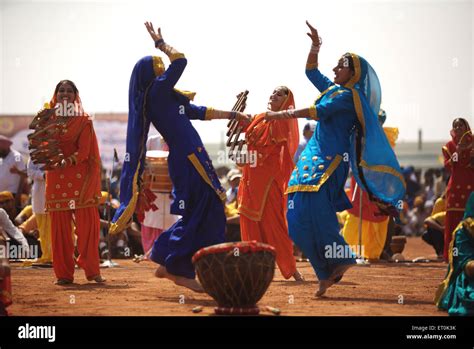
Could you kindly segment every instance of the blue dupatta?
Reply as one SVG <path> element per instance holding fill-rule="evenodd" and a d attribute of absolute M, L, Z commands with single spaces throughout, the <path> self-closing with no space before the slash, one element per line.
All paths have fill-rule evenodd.
<path fill-rule="evenodd" d="M 405 194 L 406 186 L 397 158 L 378 120 L 381 100 L 381 90 L 378 78 L 374 70 L 365 59 L 350 52 L 354 65 L 354 76 L 343 86 L 352 90 L 354 104 L 358 120 L 360 125 L 351 136 L 351 144 L 350 163 L 353 174 L 359 186 L 368 193 L 372 201 L 376 202 L 383 213 L 391 213 L 402 208 L 402 200 Z"/>

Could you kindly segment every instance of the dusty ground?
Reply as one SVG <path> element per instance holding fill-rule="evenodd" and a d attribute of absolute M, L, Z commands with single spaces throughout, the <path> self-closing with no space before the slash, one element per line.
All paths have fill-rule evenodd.
<path fill-rule="evenodd" d="M 182 315 L 195 316 L 212 314 L 216 303 L 206 294 L 197 294 L 174 285 L 171 281 L 158 279 L 153 276 L 156 264 L 149 262 L 135 263 L 130 260 L 117 260 L 119 267 L 101 270 L 107 279 L 107 283 L 103 285 L 87 282 L 82 270 L 76 270 L 75 284 L 68 286 L 57 286 L 53 284 L 55 280 L 52 269 L 34 268 L 23 268 L 18 264 L 12 264 L 12 276 L 14 303 L 10 308 L 13 315 L 39 316 L 86 315 L 106 315 L 165 316 Z M 341 283 L 329 289 L 325 298 L 317 299 L 313 296 L 318 286 L 314 273 L 309 263 L 299 262 L 298 267 L 307 279 L 303 284 L 284 280 L 278 270 L 272 283 L 259 305 L 277 307 L 281 309 L 283 315 L 315 316 L 336 315 L 434 316 L 442 316 L 446 314 L 438 311 L 432 300 L 436 289 L 445 274 L 446 265 L 440 262 L 420 263 L 383 263 L 373 264 L 369 267 L 358 266 L 350 269 Z M 433 250 L 418 238 L 410 238 L 403 254 L 408 260 L 421 256 L 434 258 Z M 202 306 L 202 313 L 193 314 L 192 308 Z"/>

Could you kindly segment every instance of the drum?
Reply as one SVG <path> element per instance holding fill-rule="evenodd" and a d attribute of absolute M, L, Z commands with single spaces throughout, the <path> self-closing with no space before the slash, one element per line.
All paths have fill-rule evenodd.
<path fill-rule="evenodd" d="M 154 192 L 170 193 L 172 191 L 173 185 L 171 180 L 169 176 L 168 168 L 168 164 L 167 160 L 169 152 L 160 150 L 152 150 L 146 152 L 146 159 L 143 177 L 145 187 L 149 189 Z"/>
<path fill-rule="evenodd" d="M 256 315 L 260 312 L 256 304 L 263 296 L 273 279 L 275 268 L 275 250 L 272 246 L 254 241 L 245 241 L 247 242 L 225 243 L 211 246 L 200 250 L 194 255 L 192 260 L 195 266 L 197 275 L 205 291 L 219 304 L 215 309 L 215 313 L 221 315 Z"/>

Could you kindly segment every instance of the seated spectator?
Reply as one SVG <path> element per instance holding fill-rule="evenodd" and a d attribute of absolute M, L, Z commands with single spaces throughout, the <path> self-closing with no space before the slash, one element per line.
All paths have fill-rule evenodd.
<path fill-rule="evenodd" d="M 20 225 L 30 218 L 33 214 L 33 212 L 32 205 L 26 205 L 22 210 L 15 218 L 14 222 L 16 225 Z"/>
<path fill-rule="evenodd" d="M 413 207 L 408 213 L 407 217 L 408 223 L 402 228 L 406 236 L 419 236 L 423 234 L 424 230 L 424 223 L 430 212 L 426 208 L 424 198 L 421 196 L 417 196 L 414 201 Z"/>
<path fill-rule="evenodd" d="M 13 193 L 12 193 L 8 191 L 2 191 L 4 192 L 0 192 L 0 208 L 2 208 L 6 212 L 8 216 L 11 221 L 14 221 L 17 215 L 16 212 L 15 199 Z"/>
<path fill-rule="evenodd" d="M 12 222 L 6 211 L 2 208 L 0 208 L 0 226 L 13 241 L 10 241 L 17 245 L 21 246 L 21 256 L 18 257 L 28 258 L 29 254 L 29 245 L 26 238 L 23 234 Z M 17 257 L 19 256 L 14 256 Z"/>

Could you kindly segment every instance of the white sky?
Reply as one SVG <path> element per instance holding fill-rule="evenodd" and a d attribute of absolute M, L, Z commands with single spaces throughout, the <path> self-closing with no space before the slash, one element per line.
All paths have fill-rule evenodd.
<path fill-rule="evenodd" d="M 423 128 L 424 140 L 447 140 L 454 116 L 465 116 L 474 127 L 474 80 L 473 59 L 474 1 L 362 1 L 252 0 L 226 1 L 207 0 L 103 1 L 80 1 L 0 0 L 0 114 L 34 113 L 50 98 L 56 83 L 65 78 L 73 80 L 78 85 L 86 112 L 128 112 L 128 82 L 134 64 L 140 57 L 158 53 L 143 24 L 146 19 L 161 27 L 164 39 L 187 56 L 188 65 L 177 87 L 197 91 L 195 103 L 225 109 L 231 109 L 238 91 L 250 90 L 247 111 L 253 113 L 264 112 L 270 94 L 275 86 L 288 85 L 295 95 L 297 107 L 309 106 L 319 94 L 303 73 L 310 44 L 305 23 L 306 18 L 317 27 L 324 42 L 320 54 L 320 69 L 333 80 L 332 68 L 342 53 L 349 51 L 359 54 L 368 60 L 377 72 L 382 85 L 382 105 L 388 115 L 387 125 L 400 127 L 400 141 L 416 141 L 418 128 Z M 195 124 L 205 142 L 219 141 L 224 121 Z"/>

